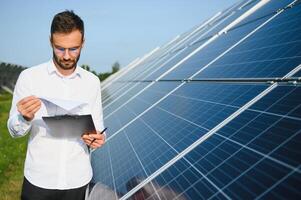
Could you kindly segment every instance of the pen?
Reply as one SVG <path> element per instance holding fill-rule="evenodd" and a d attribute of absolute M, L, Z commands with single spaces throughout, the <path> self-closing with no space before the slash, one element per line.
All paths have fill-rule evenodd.
<path fill-rule="evenodd" d="M 103 134 L 107 129 L 107 127 L 103 129 L 100 133 L 101 134 Z M 95 138 L 90 142 L 89 146 L 97 139 Z"/>

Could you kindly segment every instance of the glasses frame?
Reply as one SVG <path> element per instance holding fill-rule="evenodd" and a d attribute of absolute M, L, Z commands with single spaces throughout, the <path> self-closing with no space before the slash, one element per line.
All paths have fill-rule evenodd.
<path fill-rule="evenodd" d="M 57 46 L 54 44 L 52 44 L 53 49 L 56 54 L 60 56 L 63 56 L 68 52 L 70 56 L 77 57 L 75 56 L 79 55 L 80 51 L 82 47 L 82 45 L 81 45 L 77 47 L 64 48 L 64 47 Z"/>

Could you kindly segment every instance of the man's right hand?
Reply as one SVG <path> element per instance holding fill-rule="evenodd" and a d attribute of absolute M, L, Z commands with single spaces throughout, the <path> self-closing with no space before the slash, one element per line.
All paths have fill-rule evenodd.
<path fill-rule="evenodd" d="M 29 96 L 20 100 L 17 104 L 17 108 L 19 112 L 23 117 L 25 120 L 30 121 L 34 118 L 35 113 L 40 109 L 41 105 L 41 100 L 38 98 L 34 96 Z"/>

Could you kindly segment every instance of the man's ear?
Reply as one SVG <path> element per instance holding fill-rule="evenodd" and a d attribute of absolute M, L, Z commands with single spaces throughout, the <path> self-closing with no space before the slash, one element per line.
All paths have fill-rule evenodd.
<path fill-rule="evenodd" d="M 49 39 L 50 45 L 52 48 L 52 38 L 50 34 Z"/>
<path fill-rule="evenodd" d="M 83 38 L 82 43 L 82 49 L 84 47 L 85 39 L 86 38 Z"/>

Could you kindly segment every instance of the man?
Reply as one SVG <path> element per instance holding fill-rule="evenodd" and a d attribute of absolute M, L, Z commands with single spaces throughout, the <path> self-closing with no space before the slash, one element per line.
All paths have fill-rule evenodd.
<path fill-rule="evenodd" d="M 8 128 L 12 137 L 20 137 L 30 132 L 24 170 L 24 179 L 21 197 L 22 200 L 40 200 L 53 199 L 80 200 L 84 199 L 86 188 L 92 177 L 92 171 L 90 161 L 88 146 L 95 149 L 103 145 L 105 140 L 105 135 L 99 133 L 103 128 L 100 83 L 98 77 L 77 66 L 84 40 L 84 24 L 80 17 L 76 15 L 73 11 L 65 11 L 54 16 L 51 26 L 50 42 L 53 50 L 53 58 L 48 62 L 24 70 L 20 75 L 16 84 L 8 124 Z M 41 116 L 49 116 L 67 114 L 65 110 L 53 104 L 42 101 L 39 97 L 47 97 L 55 99 L 85 102 L 84 106 L 77 108 L 72 114 L 91 114 L 97 131 L 97 133 L 84 133 L 82 137 L 74 138 L 55 138 L 48 130 Z"/>

